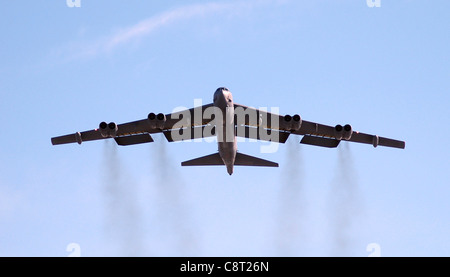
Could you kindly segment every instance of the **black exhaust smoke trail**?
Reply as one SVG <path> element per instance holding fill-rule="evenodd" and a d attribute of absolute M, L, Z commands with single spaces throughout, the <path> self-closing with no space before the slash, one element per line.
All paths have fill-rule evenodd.
<path fill-rule="evenodd" d="M 106 225 L 107 231 L 119 245 L 119 256 L 142 256 L 142 235 L 139 212 L 136 183 L 129 178 L 120 162 L 117 151 L 117 146 L 114 141 L 106 140 L 104 150 L 103 174 L 102 179 L 106 197 L 106 214 L 107 220 Z"/>
<path fill-rule="evenodd" d="M 302 237 L 305 212 L 304 201 L 302 194 L 304 183 L 303 165 L 301 157 L 301 149 L 298 139 L 291 137 L 287 143 L 287 151 L 285 161 L 282 171 L 282 182 L 280 185 L 280 203 L 278 215 L 279 224 L 277 224 L 278 230 L 276 237 L 277 246 L 280 256 L 299 256 L 298 239 Z"/>
<path fill-rule="evenodd" d="M 330 217 L 332 246 L 331 253 L 332 256 L 351 256 L 353 243 L 351 231 L 360 209 L 357 199 L 358 186 L 356 172 L 353 162 L 353 158 L 350 149 L 349 144 L 344 142 L 338 148 L 338 161 L 335 174 L 331 184 L 330 197 L 329 206 Z"/>
<path fill-rule="evenodd" d="M 152 171 L 155 178 L 158 203 L 157 201 L 160 223 L 166 224 L 167 234 L 171 242 L 176 251 L 176 255 L 183 256 L 194 255 L 192 254 L 196 249 L 196 241 L 191 230 L 193 223 L 189 213 L 189 207 L 183 199 L 185 186 L 178 169 L 175 161 L 170 158 L 166 148 L 168 143 L 162 138 L 161 138 L 151 145 L 151 157 L 153 162 Z M 162 226 L 157 225 L 159 229 Z"/>

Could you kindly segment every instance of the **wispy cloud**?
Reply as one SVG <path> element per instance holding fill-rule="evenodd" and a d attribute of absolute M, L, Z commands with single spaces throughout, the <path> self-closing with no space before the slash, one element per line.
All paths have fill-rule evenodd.
<path fill-rule="evenodd" d="M 194 17 L 221 12 L 232 9 L 236 4 L 226 3 L 208 3 L 204 4 L 199 4 L 181 7 L 160 14 L 146 19 L 128 28 L 119 31 L 115 34 L 107 38 L 104 45 L 107 49 L 111 49 L 121 44 L 129 42 L 134 39 L 137 39 L 145 36 L 162 27 L 173 23 L 177 21 L 185 20 Z"/>
<path fill-rule="evenodd" d="M 94 57 L 102 53 L 110 53 L 119 47 L 139 40 L 166 26 L 193 18 L 198 17 L 216 15 L 221 13 L 238 14 L 253 7 L 266 3 L 275 1 L 262 0 L 260 1 L 219 2 L 195 4 L 175 8 L 150 17 L 128 27 L 120 29 L 109 36 L 104 36 L 95 40 L 84 42 L 73 42 L 62 51 L 57 52 L 68 54 L 66 58 L 70 60 L 78 58 Z"/>

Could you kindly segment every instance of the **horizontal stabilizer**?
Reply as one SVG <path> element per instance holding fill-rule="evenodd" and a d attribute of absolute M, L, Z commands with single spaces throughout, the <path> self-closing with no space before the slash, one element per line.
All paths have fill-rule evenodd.
<path fill-rule="evenodd" d="M 239 153 L 236 153 L 236 157 L 234 165 L 239 166 L 257 166 L 274 167 L 278 167 L 278 164 L 270 161 L 243 154 Z M 219 153 L 215 153 L 210 155 L 209 155 L 190 160 L 181 163 L 182 166 L 204 166 L 225 165 L 221 158 Z"/>
<path fill-rule="evenodd" d="M 186 161 L 181 163 L 182 166 L 207 166 L 220 165 L 224 165 L 223 161 L 220 156 L 219 153 L 216 153 L 209 155 L 190 160 Z"/>
<path fill-rule="evenodd" d="M 239 166 L 257 166 L 274 167 L 278 167 L 278 163 L 273 162 L 255 157 L 239 153 L 236 153 L 236 157 L 234 165 Z"/>
<path fill-rule="evenodd" d="M 124 146 L 145 143 L 153 142 L 154 141 L 151 136 L 152 135 L 146 134 L 140 134 L 138 135 L 124 136 L 120 137 L 116 137 L 114 138 L 118 145 Z"/>
<path fill-rule="evenodd" d="M 305 144 L 318 146 L 330 148 L 334 148 L 338 146 L 340 142 L 339 140 L 327 138 L 322 137 L 305 135 L 300 142 L 300 143 Z"/>

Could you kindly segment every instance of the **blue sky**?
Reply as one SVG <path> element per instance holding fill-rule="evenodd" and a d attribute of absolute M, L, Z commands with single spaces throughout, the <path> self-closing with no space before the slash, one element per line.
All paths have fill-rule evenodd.
<path fill-rule="evenodd" d="M 0 8 L 0 115 L 2 122 L 0 145 L 0 256 L 67 256 L 74 253 L 83 256 L 367 256 L 374 253 L 383 256 L 449 256 L 450 198 L 449 150 L 450 28 L 448 1 L 380 0 L 381 7 L 369 8 L 365 0 L 331 1 L 167 1 L 155 3 L 149 1 L 81 0 L 81 8 L 68 8 L 65 0 L 49 1 L 5 1 Z M 180 162 L 217 151 L 217 144 L 205 142 L 167 143 L 162 136 L 154 135 L 155 143 L 130 147 L 117 147 L 112 140 L 52 147 L 50 137 L 96 128 L 101 121 L 125 122 L 145 118 L 149 112 L 170 112 L 177 107 L 193 107 L 195 98 L 210 104 L 215 88 L 226 85 L 233 93 L 235 103 L 257 107 L 277 107 L 282 114 L 300 114 L 303 119 L 331 125 L 350 123 L 355 130 L 405 140 L 406 150 L 343 143 L 335 150 L 297 144 L 300 138 L 292 137 L 273 154 L 260 153 L 261 143 L 241 142 L 238 151 L 278 162 L 279 168 L 236 168 L 231 178 L 223 167 L 181 168 Z"/>

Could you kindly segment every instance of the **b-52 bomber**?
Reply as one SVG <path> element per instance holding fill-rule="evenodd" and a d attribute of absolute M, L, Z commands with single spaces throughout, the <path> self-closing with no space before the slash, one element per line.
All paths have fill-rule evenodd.
<path fill-rule="evenodd" d="M 350 124 L 330 126 L 304 120 L 298 114 L 292 115 L 280 115 L 263 110 L 234 103 L 232 94 L 226 87 L 219 87 L 213 95 L 213 103 L 167 114 L 150 112 L 145 119 L 121 124 L 101 122 L 98 128 L 91 130 L 51 138 L 52 145 L 75 143 L 80 144 L 85 141 L 99 140 L 113 138 L 118 145 L 125 146 L 153 142 L 151 134 L 162 133 L 169 142 L 189 140 L 217 136 L 218 152 L 213 154 L 182 162 L 181 166 L 202 166 L 225 165 L 229 174 L 233 173 L 234 166 L 255 166 L 278 167 L 278 163 L 240 153 L 237 149 L 237 137 L 241 137 L 279 143 L 285 143 L 290 135 L 299 135 L 304 136 L 299 143 L 330 148 L 336 148 L 342 140 L 367 144 L 404 149 L 406 142 L 354 131 Z"/>

